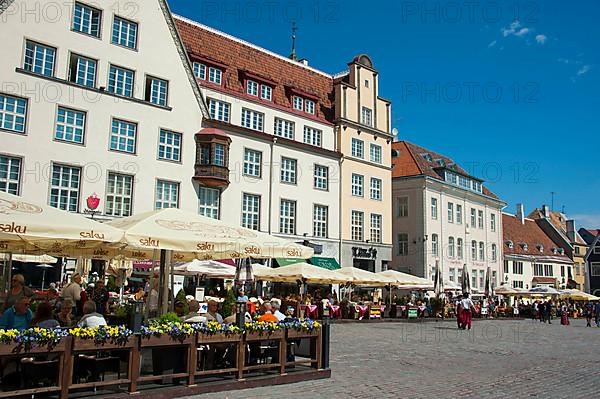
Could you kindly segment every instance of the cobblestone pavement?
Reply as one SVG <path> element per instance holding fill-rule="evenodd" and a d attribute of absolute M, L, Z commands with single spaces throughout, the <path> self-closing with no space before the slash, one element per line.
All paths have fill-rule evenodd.
<path fill-rule="evenodd" d="M 537 321 L 475 320 L 472 332 L 457 330 L 454 322 L 336 324 L 332 326 L 331 359 L 332 379 L 195 396 L 196 399 L 343 398 L 491 398 L 600 398 L 600 328 L 585 328 L 585 320 L 572 320 L 570 326 L 561 326 L 558 319 L 550 326 Z"/>

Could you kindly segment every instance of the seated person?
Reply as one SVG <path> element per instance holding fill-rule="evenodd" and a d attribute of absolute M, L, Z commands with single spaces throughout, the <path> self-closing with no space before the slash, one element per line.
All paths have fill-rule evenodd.
<path fill-rule="evenodd" d="M 271 304 L 273 311 L 273 315 L 278 319 L 276 320 L 281 321 L 285 319 L 287 317 L 280 311 L 281 305 L 281 300 L 276 298 L 271 299 Z"/>
<path fill-rule="evenodd" d="M 270 302 L 265 302 L 262 307 L 262 314 L 258 319 L 259 322 L 272 322 L 276 323 L 279 321 L 275 315 L 273 315 L 272 310 L 272 306 Z"/>
<path fill-rule="evenodd" d="M 33 317 L 31 310 L 29 309 L 30 301 L 29 297 L 25 296 L 18 298 L 14 305 L 6 310 L 0 319 L 0 329 L 4 329 L 6 330 L 10 329 L 25 330 L 29 328 Z"/>
<path fill-rule="evenodd" d="M 208 310 L 206 316 L 206 320 L 209 321 L 215 321 L 219 323 L 223 323 L 223 317 L 217 312 L 218 308 L 218 302 L 213 299 L 212 299 L 208 301 Z"/>
<path fill-rule="evenodd" d="M 83 308 L 84 315 L 81 319 L 77 324 L 79 328 L 91 327 L 106 326 L 107 323 L 103 315 L 96 312 L 96 302 L 89 300 L 84 303 Z"/>
<path fill-rule="evenodd" d="M 198 313 L 200 308 L 200 303 L 194 299 L 189 301 L 188 305 L 189 313 L 182 317 L 182 321 L 188 323 L 198 323 L 207 321 L 207 317 L 203 316 Z"/>
<path fill-rule="evenodd" d="M 72 317 L 73 303 L 71 299 L 65 299 L 60 305 L 60 310 L 56 315 L 56 319 L 59 323 L 61 327 L 72 327 L 74 324 Z"/>
<path fill-rule="evenodd" d="M 234 310 L 233 314 L 224 319 L 223 323 L 226 324 L 233 324 L 237 322 L 236 318 L 238 311 L 238 305 L 236 304 L 234 308 Z M 252 322 L 252 318 L 249 312 L 247 310 L 245 313 L 245 322 Z"/>
<path fill-rule="evenodd" d="M 38 305 L 35 314 L 31 322 L 31 327 L 37 327 L 51 329 L 60 327 L 60 323 L 52 317 L 52 307 L 49 302 L 43 302 Z"/>

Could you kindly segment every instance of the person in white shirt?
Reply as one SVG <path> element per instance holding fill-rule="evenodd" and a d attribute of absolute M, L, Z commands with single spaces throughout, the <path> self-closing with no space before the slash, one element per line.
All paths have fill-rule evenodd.
<path fill-rule="evenodd" d="M 280 311 L 281 305 L 281 300 L 274 297 L 271 301 L 272 308 L 273 310 L 273 315 L 279 320 L 277 321 L 281 321 L 285 320 L 286 316 Z"/>
<path fill-rule="evenodd" d="M 82 328 L 91 327 L 106 326 L 107 323 L 103 315 L 96 313 L 96 303 L 91 300 L 87 300 L 83 306 L 84 315 L 78 323 L 78 327 Z"/>
<path fill-rule="evenodd" d="M 199 302 L 194 299 L 188 302 L 188 306 L 189 312 L 188 314 L 182 317 L 182 321 L 188 323 L 197 323 L 206 322 L 207 318 L 199 314 L 200 306 Z"/>
<path fill-rule="evenodd" d="M 474 305 L 473 301 L 469 298 L 469 294 L 465 292 L 463 299 L 461 300 L 461 304 L 463 316 L 462 330 L 468 327 L 469 331 L 472 326 L 472 313 L 474 309 Z"/>

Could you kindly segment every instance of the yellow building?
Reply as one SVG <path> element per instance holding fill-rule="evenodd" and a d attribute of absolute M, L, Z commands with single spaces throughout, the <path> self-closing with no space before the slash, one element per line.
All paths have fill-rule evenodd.
<path fill-rule="evenodd" d="M 375 272 L 386 270 L 392 258 L 391 145 L 393 137 L 391 133 L 391 102 L 379 97 L 378 73 L 368 55 L 359 55 L 350 63 L 348 71 L 335 77 L 334 83 L 335 99 L 335 115 L 338 149 L 342 154 L 340 173 L 340 229 L 341 235 L 340 258 L 342 267 L 352 266 Z"/>

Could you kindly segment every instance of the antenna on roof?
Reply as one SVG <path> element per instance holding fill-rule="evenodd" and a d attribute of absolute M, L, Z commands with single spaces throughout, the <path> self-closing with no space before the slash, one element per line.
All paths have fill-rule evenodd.
<path fill-rule="evenodd" d="M 292 50 L 290 56 L 289 54 L 289 58 L 295 61 L 297 61 L 298 60 L 295 47 L 296 33 L 296 32 L 298 29 L 295 21 L 293 21 L 292 24 Z"/>
<path fill-rule="evenodd" d="M 556 192 L 553 191 L 549 194 L 551 194 L 551 211 L 554 211 L 554 207 L 553 209 L 554 203 L 554 197 L 556 193 Z"/>

